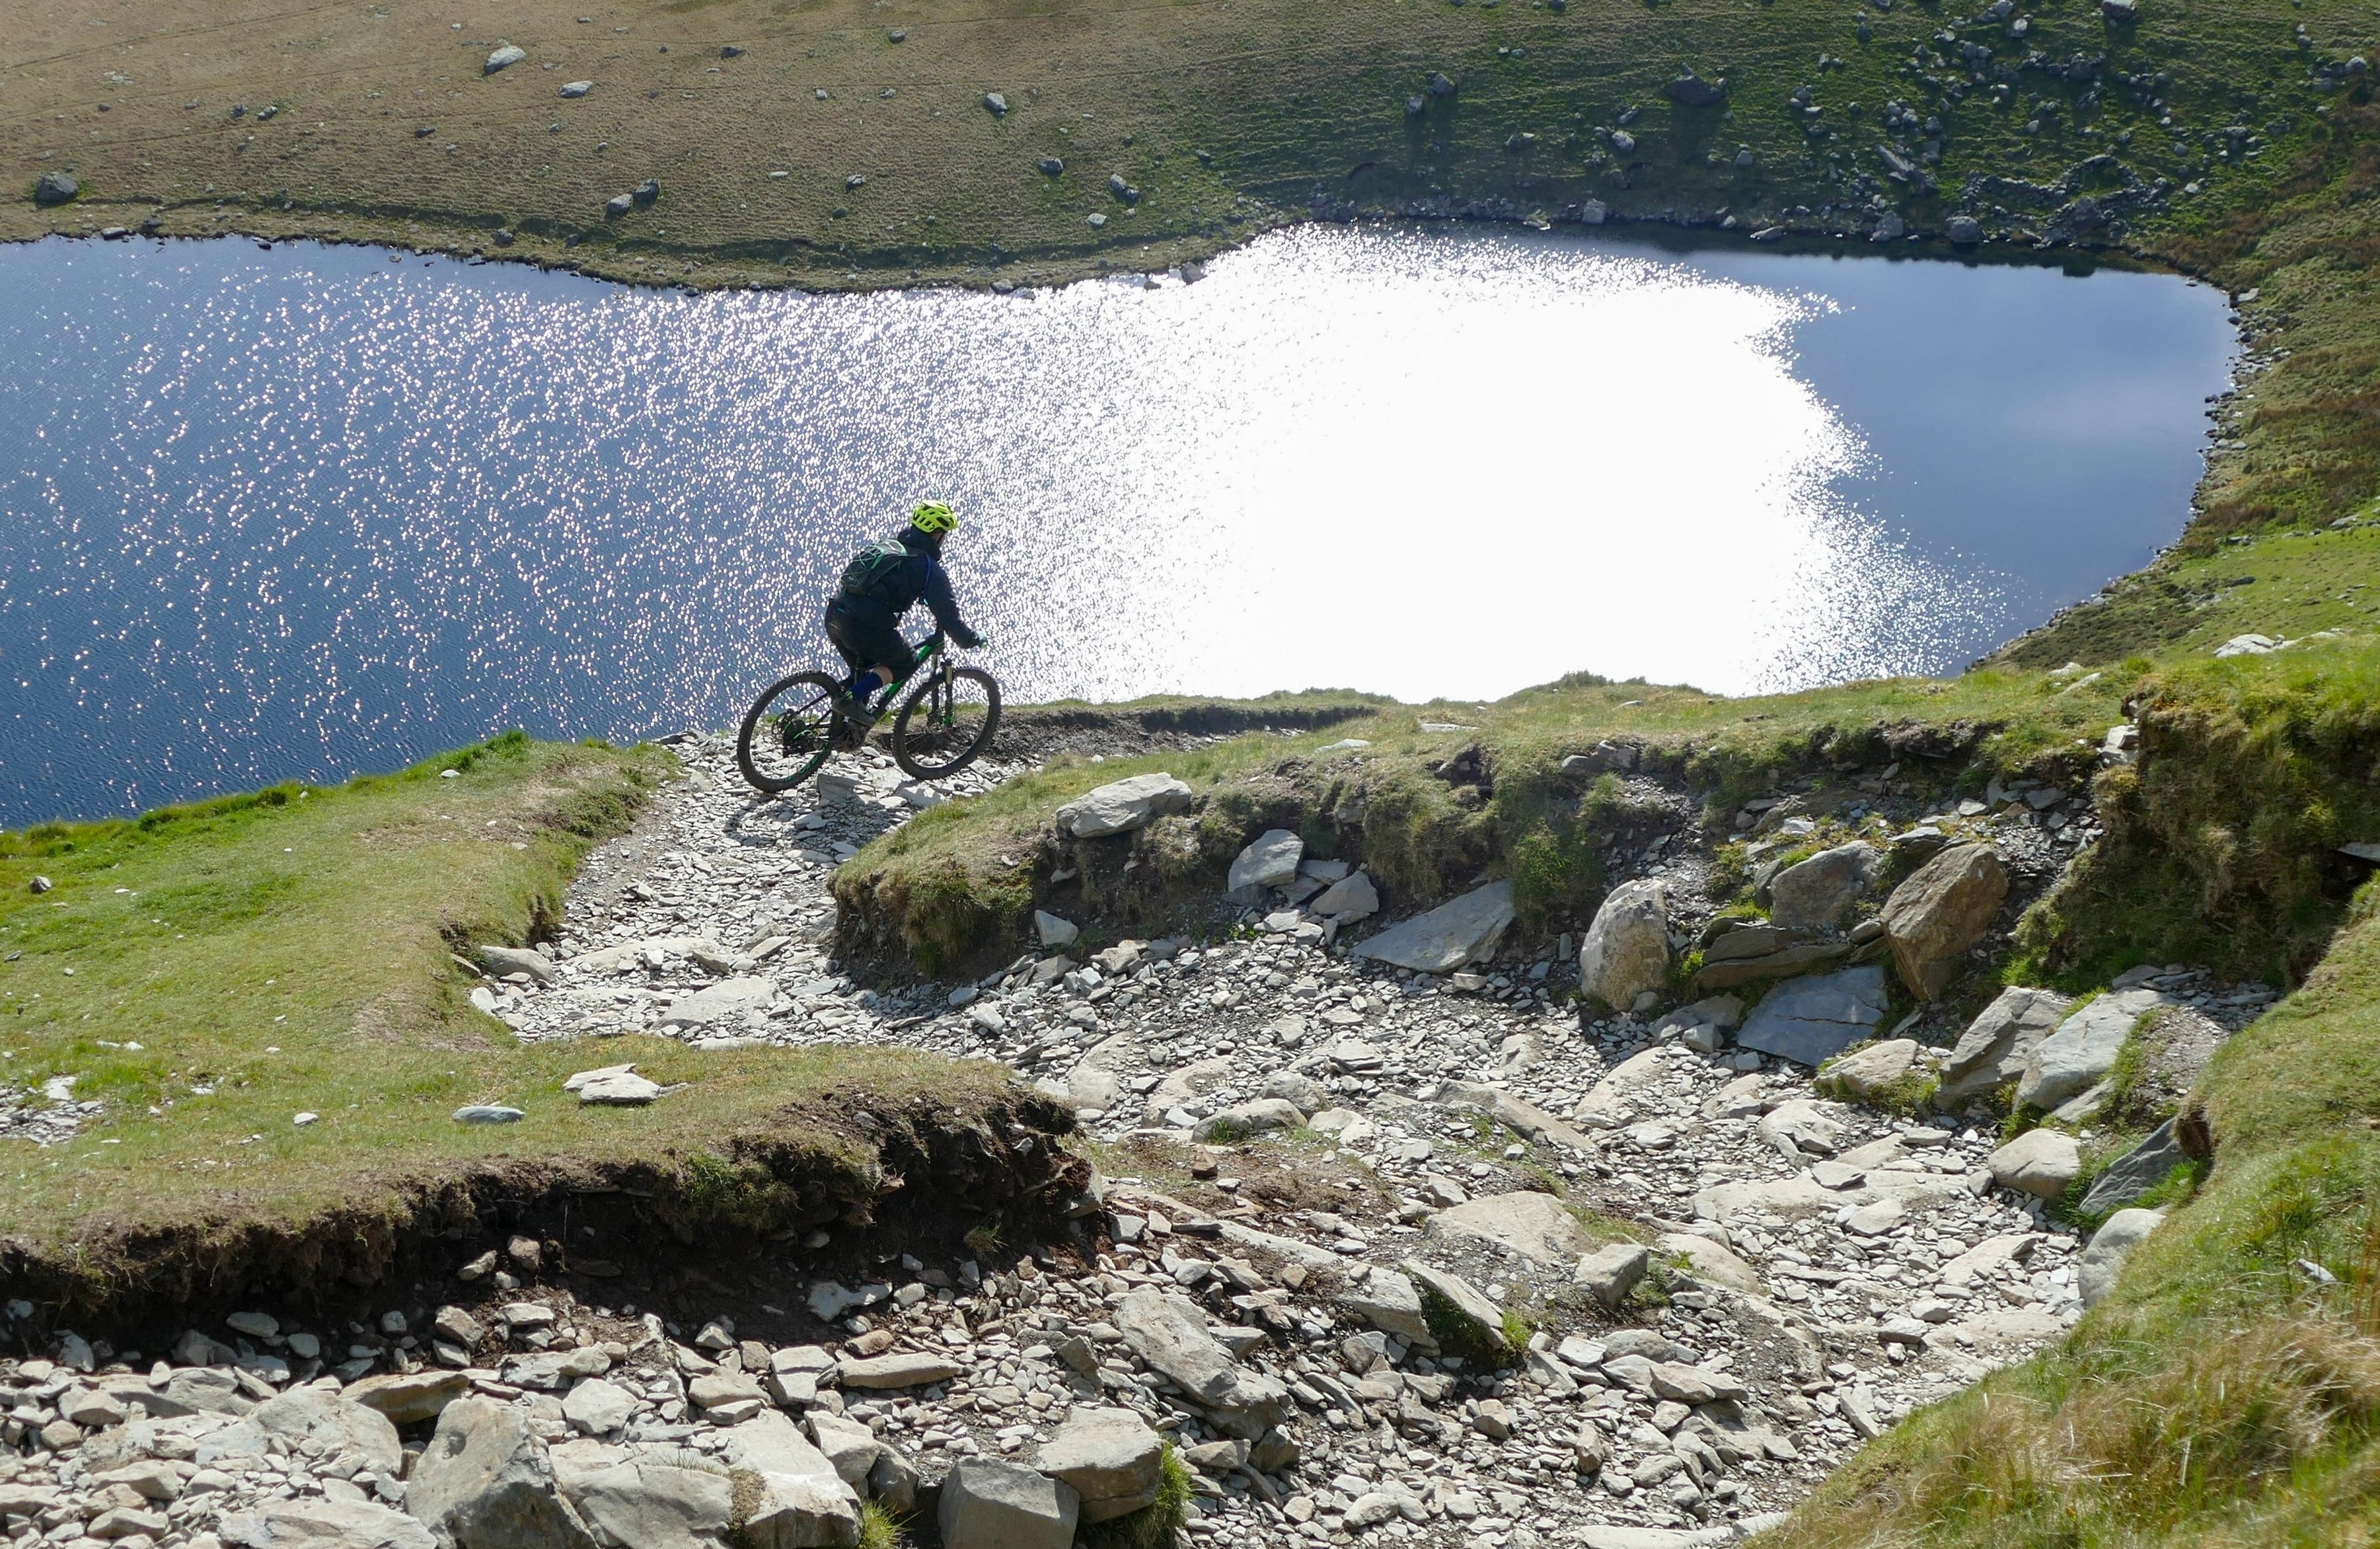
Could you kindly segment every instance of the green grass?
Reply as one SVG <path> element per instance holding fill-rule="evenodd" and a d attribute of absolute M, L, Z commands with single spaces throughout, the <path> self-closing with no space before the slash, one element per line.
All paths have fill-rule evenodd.
<path fill-rule="evenodd" d="M 0 1081 L 36 1093 L 50 1077 L 73 1076 L 76 1097 L 105 1101 L 106 1115 L 64 1145 L 8 1147 L 0 1162 L 0 1215 L 9 1233 L 0 1270 L 45 1274 L 61 1292 L 97 1301 L 126 1288 L 165 1238 L 182 1262 L 289 1251 L 329 1220 L 384 1252 L 390 1236 L 463 1176 L 510 1175 L 525 1199 L 538 1180 L 601 1169 L 643 1169 L 659 1209 L 682 1224 L 770 1226 L 799 1201 L 789 1157 L 845 1181 L 863 1181 L 877 1148 L 826 1111 L 830 1092 L 861 1088 L 873 1102 L 999 1103 L 1006 1084 L 993 1068 L 892 1053 L 699 1053 L 673 1039 L 527 1044 L 466 1001 L 472 982 L 449 955 L 470 941 L 518 941 L 556 920 L 570 869 L 589 846 L 623 826 L 673 761 L 657 751 L 532 743 L 513 733 L 476 750 L 340 787 L 290 787 L 105 823 L 46 825 L 0 837 Z M 625 1060 L 666 1084 L 691 1083 L 646 1109 L 583 1109 L 560 1088 L 574 1070 Z M 513 1103 L 528 1116 L 509 1127 L 464 1127 L 450 1118 L 462 1104 Z"/>
<path fill-rule="evenodd" d="M 2380 643 L 2368 635 L 2300 646 L 2265 657 L 2181 660 L 2142 676 L 2135 689 L 2145 755 L 2138 767 L 2103 772 L 2095 790 L 2109 832 L 2058 896 L 2035 908 L 2021 928 L 2029 970 L 2083 989 L 2142 961 L 2193 961 L 2237 977 L 2292 982 L 2323 955 L 2360 868 L 2333 853 L 2338 845 L 2380 837 L 2380 791 L 2368 777 L 2380 745 Z"/>
<path fill-rule="evenodd" d="M 860 1529 L 857 1549 L 892 1549 L 903 1540 L 903 1519 L 880 1502 L 869 1500 L 860 1503 Z"/>

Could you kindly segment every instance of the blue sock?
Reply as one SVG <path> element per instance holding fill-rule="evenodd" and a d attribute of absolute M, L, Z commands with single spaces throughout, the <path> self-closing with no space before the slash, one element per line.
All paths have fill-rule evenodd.
<path fill-rule="evenodd" d="M 864 701 L 881 687 L 882 680 L 873 669 L 862 673 L 853 679 L 851 689 L 853 698 L 857 701 Z"/>

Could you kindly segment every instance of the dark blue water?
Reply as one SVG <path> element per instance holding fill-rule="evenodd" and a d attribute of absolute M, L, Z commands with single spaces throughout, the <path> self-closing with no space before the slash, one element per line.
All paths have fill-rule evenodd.
<path fill-rule="evenodd" d="M 851 548 L 926 494 L 955 501 L 969 522 L 951 549 L 963 599 L 995 641 L 984 657 L 1021 698 L 1355 686 L 1405 696 L 1493 697 L 1578 667 L 1740 691 L 1951 668 L 2151 555 L 2183 522 L 2204 438 L 2201 398 L 2224 387 L 2233 339 L 2221 297 L 2172 277 L 1738 252 L 1683 255 L 1577 238 L 1334 230 L 1282 233 L 1222 259 L 1201 285 L 1098 282 L 1025 299 L 966 294 L 689 296 L 354 248 L 50 241 L 0 250 L 0 824 L 125 811 L 229 788 L 392 766 L 516 724 L 544 735 L 623 737 L 731 722 L 759 681 L 821 656 L 817 602 Z"/>

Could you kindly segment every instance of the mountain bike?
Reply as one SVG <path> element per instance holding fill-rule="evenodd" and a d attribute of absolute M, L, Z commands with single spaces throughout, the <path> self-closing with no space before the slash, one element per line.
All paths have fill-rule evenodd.
<path fill-rule="evenodd" d="M 895 762 L 911 777 L 922 780 L 941 778 L 966 767 L 989 747 L 999 722 L 1002 691 L 996 679 L 981 669 L 953 665 L 945 636 L 939 631 L 922 647 L 909 671 L 874 695 L 863 719 L 853 718 L 839 678 L 826 672 L 806 671 L 784 677 L 764 690 L 743 720 L 737 741 L 737 763 L 752 787 L 769 795 L 787 790 L 814 774 L 836 750 L 857 750 L 894 700 L 915 683 L 892 722 L 891 745 Z"/>

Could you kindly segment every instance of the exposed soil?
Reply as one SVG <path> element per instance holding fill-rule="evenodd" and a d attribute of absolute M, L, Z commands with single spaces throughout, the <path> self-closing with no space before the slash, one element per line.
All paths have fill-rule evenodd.
<path fill-rule="evenodd" d="M 245 1306 L 270 1303 L 331 1318 L 389 1301 L 389 1287 L 447 1279 L 455 1263 L 523 1237 L 549 1246 L 545 1267 L 563 1283 L 596 1288 L 617 1282 L 651 1299 L 657 1286 L 746 1278 L 783 1244 L 822 1228 L 869 1228 L 871 1240 L 906 1247 L 953 1241 L 988 1217 L 1053 1224 L 1087 1174 L 1056 1142 L 1070 1123 L 1054 1105 L 1027 1094 L 976 1110 L 888 1107 L 857 1090 L 784 1115 L 780 1131 L 718 1138 L 735 1177 L 588 1161 L 516 1162 L 397 1180 L 376 1195 L 389 1203 L 276 1226 L 198 1220 L 118 1229 L 92 1221 L 75 1263 L 47 1258 L 18 1239 L 0 1239 L 0 1288 L 44 1308 L 42 1318 L 10 1330 L 28 1349 L 61 1323 L 150 1348 L 162 1348 L 182 1328 Z M 91 1261 L 113 1266 L 103 1281 L 90 1274 Z"/>

